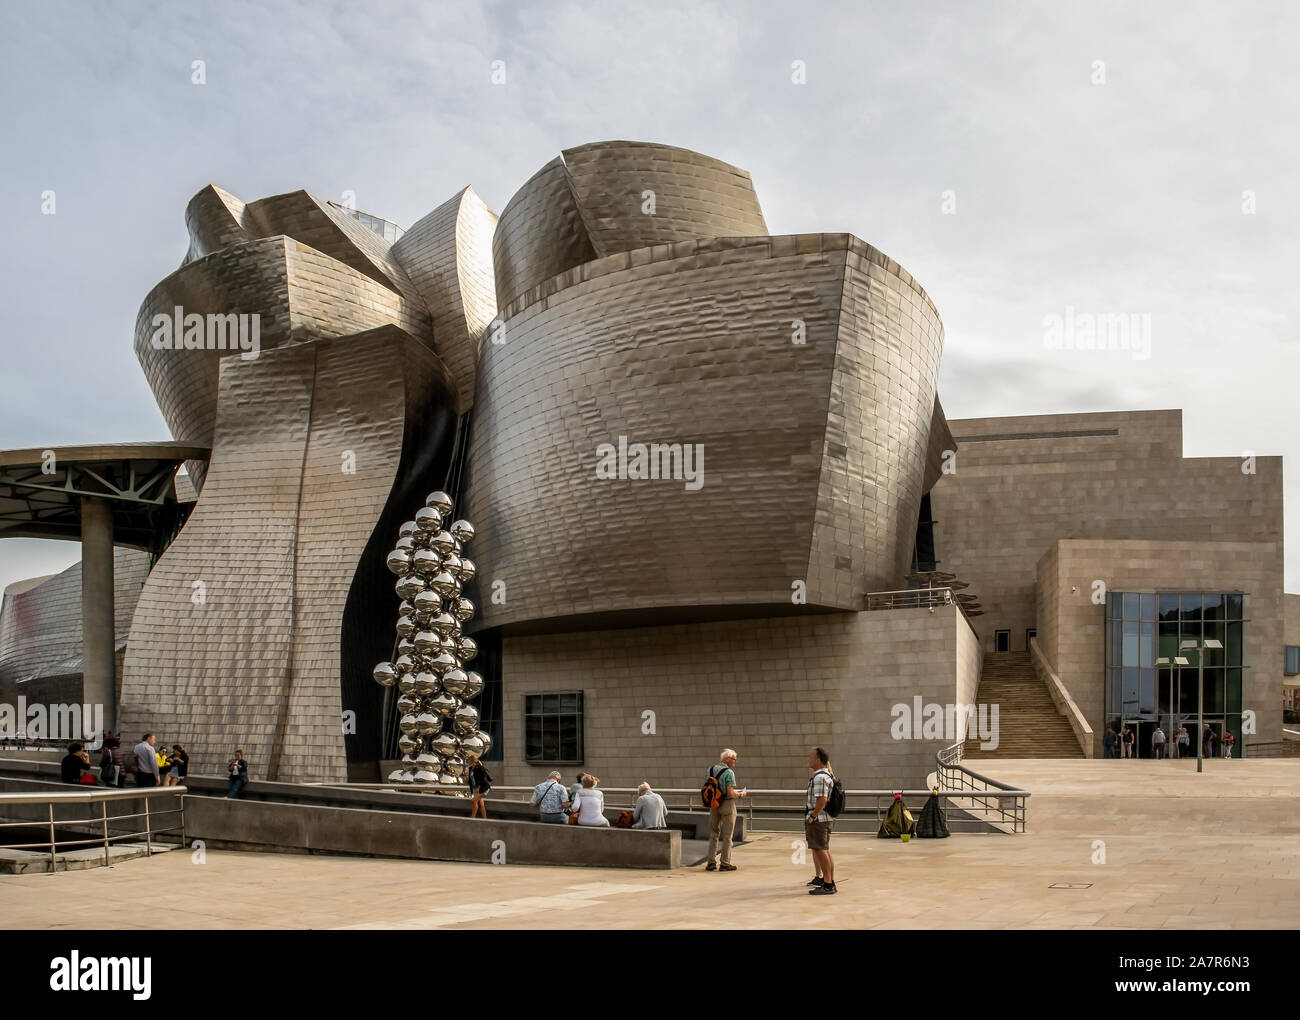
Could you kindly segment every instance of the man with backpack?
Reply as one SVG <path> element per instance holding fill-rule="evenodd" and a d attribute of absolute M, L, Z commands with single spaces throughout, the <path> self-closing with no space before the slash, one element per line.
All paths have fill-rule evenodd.
<path fill-rule="evenodd" d="M 706 871 L 719 871 L 728 872 L 738 870 L 731 862 L 731 855 L 737 811 L 736 799 L 747 796 L 746 790 L 737 790 L 733 768 L 739 758 L 735 751 L 728 748 L 721 752 L 719 762 L 710 768 L 708 777 L 701 791 L 702 801 L 710 812 L 710 837 L 708 845 Z M 716 856 L 721 838 L 721 862 Z"/>
<path fill-rule="evenodd" d="M 844 790 L 842 783 L 834 777 L 826 750 L 816 746 L 809 754 L 808 767 L 813 773 L 808 785 L 805 831 L 806 842 L 813 855 L 815 876 L 808 884 L 811 895 L 828 895 L 836 893 L 833 858 L 829 850 L 829 841 L 835 818 L 843 810 Z"/>

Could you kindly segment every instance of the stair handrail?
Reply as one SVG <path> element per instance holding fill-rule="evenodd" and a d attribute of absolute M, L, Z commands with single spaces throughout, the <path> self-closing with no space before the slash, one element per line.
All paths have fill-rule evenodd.
<path fill-rule="evenodd" d="M 1058 712 L 1066 718 L 1085 758 L 1094 758 L 1094 732 L 1092 728 L 1040 647 L 1035 635 L 1028 642 L 1035 671 L 1046 687 Z"/>

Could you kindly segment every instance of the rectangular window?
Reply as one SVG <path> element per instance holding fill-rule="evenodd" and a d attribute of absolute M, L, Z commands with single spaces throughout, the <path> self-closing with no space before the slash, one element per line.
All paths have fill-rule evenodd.
<path fill-rule="evenodd" d="M 1284 671 L 1285 675 L 1292 676 L 1300 674 L 1300 646 L 1286 646 L 1284 658 Z"/>
<path fill-rule="evenodd" d="M 524 701 L 524 757 L 526 762 L 542 764 L 577 764 L 583 761 L 584 744 L 583 692 L 567 693 L 526 695 Z"/>

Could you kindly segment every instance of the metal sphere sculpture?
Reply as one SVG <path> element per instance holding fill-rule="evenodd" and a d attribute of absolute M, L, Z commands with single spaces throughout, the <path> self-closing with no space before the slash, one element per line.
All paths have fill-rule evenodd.
<path fill-rule="evenodd" d="M 401 767 L 388 776 L 389 783 L 418 784 L 459 793 L 467 773 L 467 755 L 483 755 L 492 747 L 489 735 L 479 729 L 479 709 L 469 703 L 483 692 L 483 677 L 465 667 L 478 651 L 474 639 L 460 633 L 463 625 L 471 619 L 477 607 L 461 594 L 461 585 L 474 577 L 476 567 L 463 551 L 476 533 L 469 521 L 451 519 L 454 503 L 447 493 L 439 491 L 430 494 L 411 520 L 401 526 L 396 546 L 386 557 L 388 567 L 397 577 L 394 590 L 403 601 L 398 611 L 396 661 L 378 663 L 372 673 L 378 685 L 398 688 L 397 706 L 400 714 L 398 748 L 403 753 Z"/>

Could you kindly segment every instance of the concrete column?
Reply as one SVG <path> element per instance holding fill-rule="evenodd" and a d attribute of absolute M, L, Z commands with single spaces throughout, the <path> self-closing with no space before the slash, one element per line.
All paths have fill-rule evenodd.
<path fill-rule="evenodd" d="M 116 732 L 116 713 L 117 699 L 115 651 L 114 552 L 111 505 L 103 500 L 83 496 L 81 500 L 82 550 L 82 606 L 84 702 L 93 714 L 102 704 L 104 728 Z M 85 722 L 88 730 L 93 726 L 94 714 Z"/>

